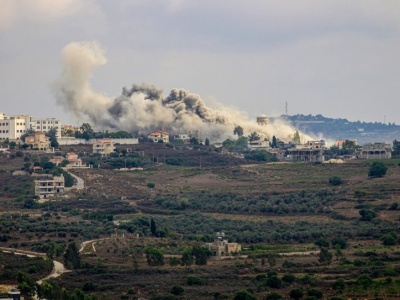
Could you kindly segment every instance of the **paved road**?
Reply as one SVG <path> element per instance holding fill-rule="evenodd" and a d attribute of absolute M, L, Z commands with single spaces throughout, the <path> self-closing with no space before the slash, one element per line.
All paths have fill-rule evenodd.
<path fill-rule="evenodd" d="M 47 276 L 37 281 L 38 284 L 42 284 L 43 281 L 51 278 L 55 278 L 60 276 L 62 274 L 70 271 L 65 268 L 63 264 L 57 261 L 53 260 L 53 269 L 51 273 Z M 43 253 L 35 252 L 31 251 L 27 251 L 11 248 L 0 247 L 0 251 L 7 253 L 12 253 L 20 255 L 25 255 L 29 257 L 33 257 L 33 256 L 45 258 L 47 254 Z M 36 294 L 33 298 L 34 300 L 38 300 Z"/>
<path fill-rule="evenodd" d="M 79 189 L 84 189 L 84 180 L 81 178 L 77 176 L 70 172 L 70 169 L 64 167 L 63 170 L 67 171 L 70 175 L 76 179 L 76 184 L 72 187 L 69 189 L 76 189 L 81 190 Z"/>

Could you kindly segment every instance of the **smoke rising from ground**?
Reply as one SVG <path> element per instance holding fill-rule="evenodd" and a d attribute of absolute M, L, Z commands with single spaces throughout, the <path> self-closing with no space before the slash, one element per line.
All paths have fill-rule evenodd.
<path fill-rule="evenodd" d="M 104 52 L 98 44 L 93 42 L 69 43 L 62 51 L 63 71 L 61 77 L 53 84 L 53 91 L 59 104 L 68 112 L 73 113 L 79 120 L 89 122 L 95 128 L 101 130 L 123 130 L 147 135 L 150 131 L 162 129 L 176 134 L 199 130 L 201 138 L 208 138 L 213 142 L 221 141 L 227 138 L 232 138 L 234 128 L 239 125 L 243 128 L 245 136 L 255 132 L 270 137 L 274 135 L 281 139 L 286 139 L 295 132 L 294 128 L 282 122 L 275 122 L 262 127 L 254 121 L 249 121 L 247 115 L 237 109 L 224 106 L 220 104 L 215 108 L 209 108 L 200 96 L 183 89 L 174 89 L 165 97 L 162 90 L 151 84 L 134 84 L 130 87 L 123 88 L 121 95 L 115 98 L 107 97 L 92 90 L 90 80 L 94 68 L 107 62 Z"/>

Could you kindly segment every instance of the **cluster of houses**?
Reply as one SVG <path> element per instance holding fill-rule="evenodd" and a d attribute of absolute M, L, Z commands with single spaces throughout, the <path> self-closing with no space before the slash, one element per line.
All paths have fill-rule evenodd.
<path fill-rule="evenodd" d="M 284 144 L 279 148 L 264 148 L 268 151 L 275 154 L 279 161 L 308 162 L 325 162 L 327 156 L 326 152 L 328 149 L 324 140 L 318 141 L 309 141 L 304 144 Z M 367 143 L 352 154 L 343 155 L 338 158 L 345 159 L 382 159 L 391 158 L 392 154 L 391 144 L 385 143 Z"/>

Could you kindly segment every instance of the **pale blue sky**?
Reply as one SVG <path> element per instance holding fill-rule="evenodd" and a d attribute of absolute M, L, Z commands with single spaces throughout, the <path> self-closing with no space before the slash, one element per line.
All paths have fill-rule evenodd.
<path fill-rule="evenodd" d="M 285 102 L 288 102 L 289 114 L 322 114 L 328 117 L 338 117 L 364 121 L 383 121 L 400 123 L 400 1 L 349 1 L 327 0 L 322 1 L 212 0 L 130 0 L 58 0 L 0 0 L 0 111 L 10 114 L 30 114 L 36 117 L 59 117 L 67 124 L 74 119 L 57 104 L 48 87 L 61 73 L 60 52 L 69 42 L 96 41 L 105 49 L 107 64 L 96 69 L 92 79 L 93 90 L 111 96 L 119 95 L 123 86 L 144 82 L 154 84 L 162 88 L 167 95 L 172 88 L 185 88 L 211 102 L 215 100 L 227 106 L 234 106 L 247 113 L 252 118 L 260 114 L 275 116 L 285 112 Z"/>

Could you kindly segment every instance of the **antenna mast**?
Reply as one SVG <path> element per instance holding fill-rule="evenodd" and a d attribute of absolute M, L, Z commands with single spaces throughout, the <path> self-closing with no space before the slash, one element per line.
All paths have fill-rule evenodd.
<path fill-rule="evenodd" d="M 288 105 L 286 100 L 285 104 L 285 108 L 286 116 L 288 115 Z"/>

